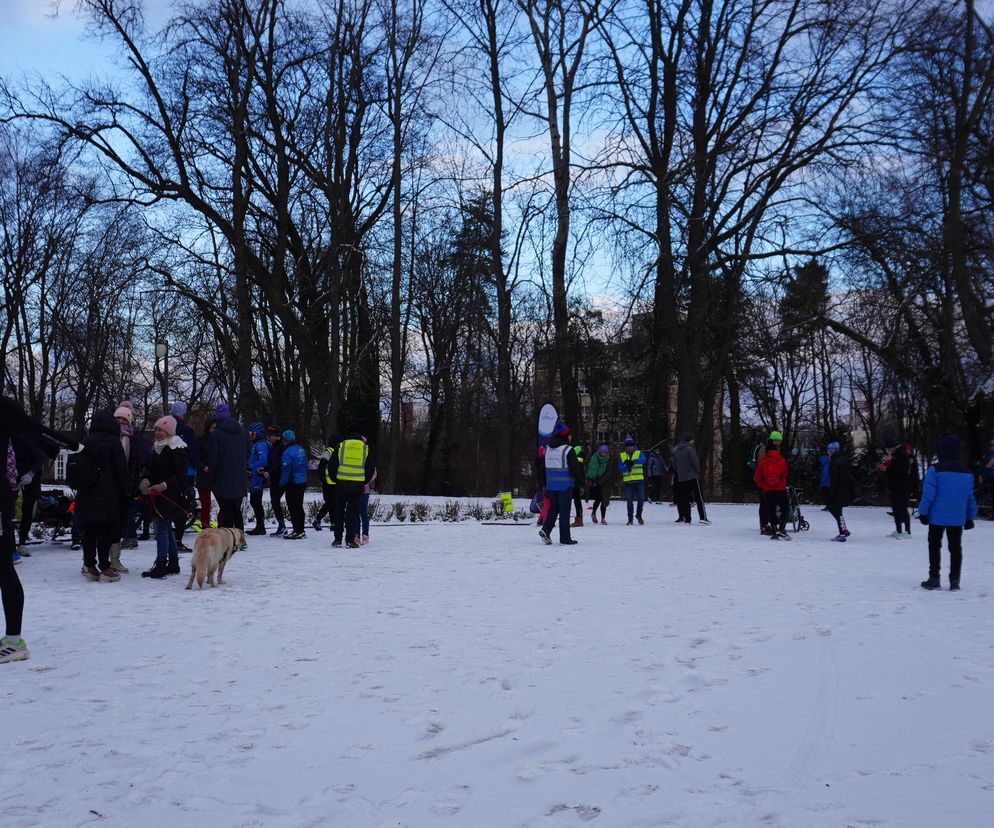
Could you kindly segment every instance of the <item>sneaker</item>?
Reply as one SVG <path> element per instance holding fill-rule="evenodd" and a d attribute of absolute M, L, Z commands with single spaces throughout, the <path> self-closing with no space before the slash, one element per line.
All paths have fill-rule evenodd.
<path fill-rule="evenodd" d="M 319 532 L 323 530 L 322 529 L 320 522 L 316 520 L 314 520 L 311 524 L 314 530 Z"/>
<path fill-rule="evenodd" d="M 109 566 L 100 570 L 99 580 L 103 582 L 118 582 L 121 578 L 120 574 L 114 570 L 112 566 Z"/>
<path fill-rule="evenodd" d="M 602 517 L 604 518 L 601 518 L 601 525 L 607 525 L 606 517 Z"/>
<path fill-rule="evenodd" d="M 597 517 L 596 515 L 592 515 L 592 521 L 595 525 L 596 524 L 599 522 Z"/>
<path fill-rule="evenodd" d="M 12 560 L 14 565 L 21 563 L 22 559 L 21 555 L 16 552 L 12 553 Z"/>
<path fill-rule="evenodd" d="M 700 525 L 711 525 L 711 521 L 707 519 L 702 519 L 698 521 Z"/>
<path fill-rule="evenodd" d="M 677 523 L 684 523 L 684 522 L 683 518 L 679 518 L 673 522 Z"/>
<path fill-rule="evenodd" d="M 542 541 L 545 545 L 550 545 L 553 543 L 544 529 L 540 529 L 538 533 Z"/>
<path fill-rule="evenodd" d="M 903 533 L 896 530 L 886 535 L 886 537 L 893 539 L 899 540 L 903 537 Z"/>
<path fill-rule="evenodd" d="M 96 566 L 84 566 L 82 572 L 85 579 L 92 582 L 99 582 L 101 573 Z"/>
<path fill-rule="evenodd" d="M 347 542 L 347 547 L 352 549 L 356 549 L 361 548 L 361 544 L 354 539 Z"/>
<path fill-rule="evenodd" d="M 342 548 L 343 544 L 341 540 L 335 540 L 332 544 L 332 548 Z"/>
<path fill-rule="evenodd" d="M 276 531 L 270 534 L 271 537 L 279 537 L 285 535 L 287 530 L 285 526 L 279 526 Z"/>
<path fill-rule="evenodd" d="M 843 533 L 842 533 L 830 539 L 835 542 L 847 542 L 847 534 Z"/>
<path fill-rule="evenodd" d="M 950 579 L 949 586 L 949 591 L 960 591 L 959 579 Z"/>
<path fill-rule="evenodd" d="M 939 577 L 935 576 L 936 577 L 930 577 L 925 581 L 921 582 L 921 587 L 928 590 L 936 590 L 941 589 L 941 585 Z"/>
<path fill-rule="evenodd" d="M 267 530 L 262 526 L 258 526 L 247 532 L 245 534 L 249 536 L 264 536 L 268 534 Z"/>
<path fill-rule="evenodd" d="M 306 539 L 306 533 L 302 531 L 300 532 L 291 532 L 285 535 L 284 536 L 284 540 L 291 540 Z"/>
<path fill-rule="evenodd" d="M 27 557 L 31 557 L 31 552 L 23 545 L 15 548 L 15 553 L 20 555 L 23 558 Z"/>
<path fill-rule="evenodd" d="M 70 549 L 72 551 L 79 551 L 81 548 L 81 544 L 77 542 L 75 542 L 71 544 Z"/>
<path fill-rule="evenodd" d="M 637 516 L 636 519 L 639 525 L 644 525 L 644 521 L 642 517 L 643 516 Z"/>
<path fill-rule="evenodd" d="M 847 529 L 844 529 L 841 534 L 842 534 L 847 538 L 851 536 L 851 531 Z"/>
<path fill-rule="evenodd" d="M 911 540 L 912 536 L 910 531 L 908 531 L 908 532 L 900 534 L 898 539 L 901 540 Z"/>
<path fill-rule="evenodd" d="M 369 543 L 369 536 L 364 534 L 362 535 L 361 536 L 360 541 L 359 541 L 361 545 L 365 545 Z"/>
<path fill-rule="evenodd" d="M 560 542 L 560 545 L 574 545 L 578 544 L 578 540 L 574 539 L 570 539 L 570 540 Z"/>
<path fill-rule="evenodd" d="M 760 530 L 761 535 L 771 536 L 776 533 L 774 531 L 771 527 L 767 526 Z"/>
<path fill-rule="evenodd" d="M 769 539 L 772 541 L 778 541 L 782 539 L 779 532 L 773 532 L 769 535 Z"/>
<path fill-rule="evenodd" d="M 124 538 L 121 542 L 121 549 L 134 549 L 138 547 L 138 542 L 137 538 Z"/>
<path fill-rule="evenodd" d="M 626 525 L 631 526 L 633 525 L 633 520 L 629 519 Z"/>
<path fill-rule="evenodd" d="M 182 553 L 191 553 L 193 549 L 189 547 L 182 542 L 177 542 L 177 552 Z"/>
<path fill-rule="evenodd" d="M 0 663 L 6 663 L 28 659 L 29 653 L 24 640 L 20 638 L 16 640 L 8 636 L 4 636 L 0 641 Z"/>

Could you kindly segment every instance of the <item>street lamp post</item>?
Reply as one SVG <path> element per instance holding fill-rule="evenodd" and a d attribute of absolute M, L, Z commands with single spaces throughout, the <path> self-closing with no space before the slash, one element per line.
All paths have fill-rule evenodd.
<path fill-rule="evenodd" d="M 168 393 L 168 342 L 165 339 L 155 344 L 155 354 L 157 366 L 160 359 L 162 360 L 162 367 L 160 375 L 162 383 L 161 389 L 162 393 L 162 401 L 164 414 L 168 414 L 169 410 Z"/>

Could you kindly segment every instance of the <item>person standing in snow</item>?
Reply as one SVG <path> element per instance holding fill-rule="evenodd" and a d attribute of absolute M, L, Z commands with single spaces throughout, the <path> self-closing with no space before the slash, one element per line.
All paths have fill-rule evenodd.
<path fill-rule="evenodd" d="M 207 463 L 213 491 L 219 505 L 218 526 L 243 529 L 242 502 L 246 494 L 246 465 L 248 453 L 248 438 L 243 428 L 231 415 L 228 405 L 222 402 L 216 409 L 217 427 L 211 434 L 207 448 Z"/>
<path fill-rule="evenodd" d="M 756 465 L 754 480 L 761 492 L 760 515 L 764 522 L 763 533 L 770 535 L 771 540 L 790 540 L 786 527 L 788 517 L 787 482 L 789 471 L 788 463 L 782 456 L 776 444 L 771 443 Z"/>
<path fill-rule="evenodd" d="M 331 462 L 332 475 L 336 481 L 336 526 L 339 531 L 344 531 L 345 546 L 358 549 L 361 545 L 361 519 L 359 514 L 365 488 L 370 482 L 376 467 L 374 463 L 365 437 L 356 431 L 351 431 L 341 443 Z M 342 535 L 337 535 L 332 542 L 333 548 L 340 548 L 342 544 Z"/>
<path fill-rule="evenodd" d="M 598 523 L 598 510 L 600 513 L 600 523 L 606 526 L 606 509 L 610 501 L 610 487 L 611 483 L 610 464 L 610 450 L 606 444 L 602 444 L 592 456 L 588 465 L 587 474 L 589 498 L 592 502 L 592 523 Z"/>
<path fill-rule="evenodd" d="M 129 401 L 122 401 L 114 412 L 114 417 L 120 428 L 120 441 L 127 461 L 130 488 L 127 498 L 127 511 L 122 517 L 120 540 L 111 547 L 111 566 L 118 572 L 127 573 L 128 569 L 121 563 L 120 554 L 122 548 L 133 549 L 138 547 L 135 507 L 135 497 L 142 470 L 143 460 L 133 424 L 133 404 Z"/>
<path fill-rule="evenodd" d="M 146 477 L 139 483 L 139 489 L 149 504 L 150 513 L 154 518 L 157 549 L 156 560 L 151 568 L 142 573 L 143 577 L 162 579 L 168 574 L 178 574 L 180 570 L 176 538 L 172 527 L 176 519 L 185 514 L 182 504 L 187 481 L 188 457 L 186 444 L 176 433 L 176 419 L 168 414 L 155 422 L 153 451 L 146 470 Z"/>
<path fill-rule="evenodd" d="M 269 444 L 265 439 L 265 430 L 262 422 L 252 422 L 249 427 L 250 452 L 248 462 L 248 469 L 250 474 L 249 489 L 250 504 L 253 510 L 255 522 L 254 528 L 245 534 L 249 535 L 266 535 L 263 497 L 266 479 L 260 471 L 268 466 Z"/>
<path fill-rule="evenodd" d="M 678 516 L 677 523 L 691 524 L 691 499 L 696 500 L 698 505 L 698 511 L 701 523 L 708 523 L 704 509 L 699 487 L 699 460 L 694 447 L 695 439 L 692 434 L 686 434 L 680 442 L 674 447 L 672 463 L 676 480 Z"/>
<path fill-rule="evenodd" d="M 538 535 L 547 546 L 552 544 L 550 535 L 558 520 L 560 544 L 567 545 L 578 544 L 576 540 L 571 538 L 569 518 L 574 486 L 577 481 L 582 481 L 583 468 L 569 442 L 568 430 L 565 434 L 558 430 L 553 433 L 552 438 L 544 453 L 545 471 L 545 490 L 552 504 Z"/>
<path fill-rule="evenodd" d="M 335 481 L 330 472 L 331 459 L 334 455 L 341 440 L 341 435 L 334 433 L 328 437 L 325 449 L 320 458 L 317 471 L 322 485 L 322 492 L 323 504 L 312 524 L 315 531 L 322 531 L 321 520 L 326 516 L 330 517 L 333 533 L 340 534 L 336 532 L 335 521 L 336 514 L 335 503 L 336 492 L 335 487 Z"/>
<path fill-rule="evenodd" d="M 645 497 L 644 481 L 645 463 L 646 457 L 637 447 L 633 438 L 629 437 L 625 440 L 624 448 L 620 454 L 617 468 L 622 477 L 626 494 L 627 508 L 627 525 L 633 525 L 633 517 L 637 520 L 639 525 L 643 525 L 644 521 L 642 516 Z M 637 508 L 632 507 L 637 500 Z"/>
<path fill-rule="evenodd" d="M 661 503 L 662 482 L 665 465 L 658 449 L 652 449 L 649 453 L 646 470 L 648 478 L 648 498 L 650 503 Z"/>
<path fill-rule="evenodd" d="M 895 437 L 888 437 L 885 441 L 885 448 L 888 456 L 884 471 L 884 476 L 890 494 L 891 508 L 896 530 L 887 536 L 898 540 L 911 539 L 909 502 L 914 484 L 914 461 L 903 446 Z"/>
<path fill-rule="evenodd" d="M 83 575 L 90 581 L 118 582 L 121 576 L 111 564 L 111 550 L 116 544 L 118 560 L 120 553 L 120 537 L 122 516 L 127 515 L 131 486 L 127 463 L 121 443 L 121 430 L 119 424 L 110 411 L 97 411 L 93 416 L 89 433 L 84 443 L 83 451 L 95 470 L 94 483 L 78 490 L 74 509 L 79 512 L 83 530 Z"/>
<path fill-rule="evenodd" d="M 829 469 L 831 482 L 828 503 L 830 514 L 837 520 L 838 534 L 831 540 L 844 543 L 851 534 L 847 527 L 843 513 L 843 509 L 851 504 L 854 494 L 854 489 L 850 463 L 847 457 L 841 453 L 841 445 L 834 441 L 829 443 L 826 450 L 831 459 Z"/>
<path fill-rule="evenodd" d="M 959 591 L 962 565 L 962 531 L 973 529 L 978 507 L 973 493 L 974 477 L 961 458 L 961 443 L 955 435 L 948 435 L 936 445 L 937 464 L 929 467 L 924 477 L 922 495 L 919 505 L 919 522 L 928 527 L 929 577 L 921 583 L 922 588 L 929 590 L 940 589 L 941 555 L 942 538 L 945 533 L 950 557 L 949 590 Z"/>
<path fill-rule="evenodd" d="M 188 409 L 186 402 L 176 400 L 170 407 L 170 414 L 176 420 L 176 435 L 187 445 L 187 485 L 183 493 L 183 501 L 192 500 L 193 491 L 196 485 L 196 474 L 202 464 L 201 449 L 195 430 L 185 420 Z M 188 552 L 193 551 L 183 542 L 188 516 L 180 513 L 176 518 L 174 525 L 174 529 L 176 536 L 177 548 L 179 552 Z"/>
<path fill-rule="evenodd" d="M 201 530 L 210 527 L 211 523 L 212 502 L 211 479 L 207 465 L 201 462 L 195 478 L 195 482 L 200 508 L 199 522 Z M 200 444 L 206 448 L 209 442 L 211 434 L 217 426 L 216 418 L 210 418 L 205 424 L 204 432 L 200 439 Z"/>
<path fill-rule="evenodd" d="M 274 537 L 282 536 L 286 531 L 283 508 L 281 502 L 284 493 L 279 484 L 282 473 L 282 456 L 283 446 L 280 429 L 275 424 L 271 424 L 266 427 L 266 437 L 269 447 L 268 464 L 266 470 L 261 470 L 269 485 L 272 510 L 277 521 L 277 529 L 269 536 Z"/>
<path fill-rule="evenodd" d="M 583 506 L 583 498 L 585 483 L 585 474 L 581 481 L 574 486 L 573 495 L 573 500 L 575 516 L 570 528 L 583 527 L 584 523 Z M 585 468 L 585 464 L 583 456 L 583 445 L 576 445 L 573 449 L 581 468 Z"/>
<path fill-rule="evenodd" d="M 306 452 L 296 441 L 295 431 L 288 429 L 283 432 L 282 438 L 284 446 L 281 457 L 281 474 L 279 484 L 281 489 L 285 492 L 293 530 L 284 536 L 284 540 L 296 540 L 305 538 L 305 515 L 303 503 L 306 486 L 308 462 Z"/>

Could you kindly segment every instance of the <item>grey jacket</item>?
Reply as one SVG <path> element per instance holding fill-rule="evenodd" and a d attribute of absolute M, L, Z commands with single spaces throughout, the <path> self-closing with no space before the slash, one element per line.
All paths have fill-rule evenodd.
<path fill-rule="evenodd" d="M 700 469 L 698 457 L 694 448 L 685 441 L 681 441 L 674 447 L 672 466 L 678 481 L 686 481 L 698 479 Z"/>

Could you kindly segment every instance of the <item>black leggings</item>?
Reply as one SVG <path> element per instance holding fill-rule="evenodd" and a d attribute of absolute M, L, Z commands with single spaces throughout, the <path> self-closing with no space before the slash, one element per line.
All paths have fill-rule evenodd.
<path fill-rule="evenodd" d="M 316 517 L 316 522 L 320 522 L 324 517 L 329 516 L 334 527 L 336 518 L 335 502 L 336 500 L 336 486 L 323 481 L 322 488 L 323 505 Z"/>
<path fill-rule="evenodd" d="M 10 502 L 9 507 L 5 505 L 0 511 L 0 589 L 5 617 L 7 635 L 13 638 L 20 638 L 24 599 L 24 594 L 22 586 L 13 563 L 14 543 L 14 503 Z"/>
<path fill-rule="evenodd" d="M 844 516 L 843 515 L 843 507 L 835 504 L 829 503 L 828 510 L 837 521 L 838 529 L 840 535 L 844 534 L 848 531 Z"/>
<path fill-rule="evenodd" d="M 786 526 L 788 518 L 788 504 L 787 493 L 784 489 L 764 492 L 762 496 L 761 507 L 764 516 L 765 524 L 782 533 L 786 531 Z M 776 514 L 779 509 L 779 518 Z"/>
<path fill-rule="evenodd" d="M 276 485 L 272 485 L 270 491 L 272 509 L 279 528 L 281 529 L 285 527 L 284 513 L 281 501 L 284 494 L 284 489 Z"/>
<path fill-rule="evenodd" d="M 250 491 L 250 502 L 253 512 L 256 524 L 255 528 L 265 527 L 265 512 L 263 502 L 264 489 Z"/>
<path fill-rule="evenodd" d="M 590 485 L 589 492 L 589 498 L 593 503 L 592 515 L 596 519 L 598 507 L 599 507 L 601 520 L 604 518 L 607 506 L 607 499 L 600 483 Z"/>
<path fill-rule="evenodd" d="M 892 493 L 891 494 L 891 507 L 897 532 L 906 532 L 910 535 L 910 518 L 908 506 L 908 494 L 905 492 Z"/>

